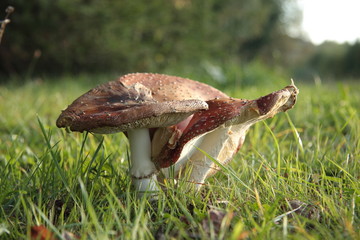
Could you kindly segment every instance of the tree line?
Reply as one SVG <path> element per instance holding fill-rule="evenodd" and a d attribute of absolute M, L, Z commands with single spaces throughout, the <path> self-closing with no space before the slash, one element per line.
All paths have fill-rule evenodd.
<path fill-rule="evenodd" d="M 359 56 L 359 43 L 345 46 L 346 55 L 328 56 L 322 46 L 318 48 L 300 40 L 288 37 L 286 33 L 287 26 L 298 20 L 296 16 L 292 18 L 285 14 L 285 5 L 292 1 L 280 0 L 155 0 L 123 0 L 119 1 L 105 0 L 57 0 L 53 1 L 39 0 L 5 0 L 0 2 L 0 11 L 11 5 L 17 10 L 11 17 L 11 23 L 7 28 L 0 47 L 0 75 L 4 76 L 92 72 L 160 72 L 165 69 L 181 66 L 195 66 L 201 62 L 208 61 L 220 65 L 229 61 L 244 64 L 258 59 L 266 65 L 277 65 L 304 76 L 311 71 L 331 72 L 336 61 L 341 62 L 342 68 L 336 74 L 349 74 L 355 77 L 360 75 L 358 66 Z"/>
<path fill-rule="evenodd" d="M 55 1 L 33 0 L 4 0 L 0 5 L 0 9 L 5 9 L 7 5 L 12 5 L 17 9 L 12 18 L 11 27 L 8 28 L 0 50 L 0 73 L 9 74 L 27 72 L 31 67 L 34 72 L 58 73 L 63 72 L 92 71 L 159 71 L 166 66 L 182 64 L 193 64 L 206 59 L 213 59 L 219 61 L 232 58 L 250 59 L 255 57 L 261 48 L 274 39 L 276 35 L 281 34 L 281 20 L 283 13 L 282 4 L 283 0 L 255 0 L 251 1 L 239 0 L 135 0 L 124 0 L 120 1 L 104 0 L 100 1 L 90 0 L 59 0 Z"/>

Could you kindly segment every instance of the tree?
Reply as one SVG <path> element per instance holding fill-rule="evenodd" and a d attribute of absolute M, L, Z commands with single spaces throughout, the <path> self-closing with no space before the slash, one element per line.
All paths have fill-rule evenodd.
<path fill-rule="evenodd" d="M 282 5 L 285 0 L 199 0 L 195 1 L 187 0 L 128 0 L 118 1 L 104 0 L 100 1 L 90 0 L 60 0 L 56 1 L 34 0 L 5 0 L 0 5 L 1 9 L 3 5 L 13 4 L 17 9 L 17 13 L 13 15 L 13 24 L 4 38 L 4 43 L 0 50 L 0 73 L 7 74 L 29 72 L 35 66 L 34 71 L 38 73 L 50 73 L 88 71 L 113 71 L 122 72 L 145 71 L 160 71 L 165 67 L 183 64 L 195 64 L 205 59 L 216 60 L 220 61 L 224 59 L 251 59 L 260 53 L 260 49 L 276 39 L 276 35 L 283 34 L 281 27 L 283 10 Z"/>

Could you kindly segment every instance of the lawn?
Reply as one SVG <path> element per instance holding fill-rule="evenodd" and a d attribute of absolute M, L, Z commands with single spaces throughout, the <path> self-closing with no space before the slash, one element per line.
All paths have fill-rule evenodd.
<path fill-rule="evenodd" d="M 41 225 L 60 239 L 73 234 L 83 239 L 276 239 L 284 238 L 295 239 L 360 239 L 360 81 L 316 84 L 297 82 L 300 93 L 294 109 L 251 127 L 243 147 L 230 164 L 208 180 L 200 193 L 194 190 L 192 184 L 183 179 L 176 184 L 171 179 L 167 182 L 168 190 L 159 194 L 157 199 L 137 198 L 132 190 L 128 173 L 128 144 L 123 133 L 103 136 L 83 133 L 69 133 L 55 126 L 56 117 L 73 99 L 98 84 L 81 76 L 72 81 L 65 77 L 53 81 L 39 80 L 21 84 L 7 84 L 0 87 L 0 239 L 29 239 L 32 227 Z M 256 98 L 283 87 L 285 85 L 277 84 L 251 85 L 241 88 L 223 88 L 231 96 L 241 98 Z M 292 208 L 300 207 L 296 213 L 289 214 Z M 99 81 L 103 82 L 107 79 L 101 76 Z"/>

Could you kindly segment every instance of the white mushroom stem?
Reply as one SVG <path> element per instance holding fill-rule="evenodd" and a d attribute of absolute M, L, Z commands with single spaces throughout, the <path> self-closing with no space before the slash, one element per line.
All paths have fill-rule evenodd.
<path fill-rule="evenodd" d="M 127 131 L 127 133 L 130 145 L 131 157 L 131 164 L 130 171 L 132 178 L 133 184 L 137 191 L 141 192 L 150 191 L 157 191 L 158 189 L 156 182 L 156 174 L 157 170 L 154 164 L 151 160 L 151 141 L 148 129 L 135 129 Z"/>

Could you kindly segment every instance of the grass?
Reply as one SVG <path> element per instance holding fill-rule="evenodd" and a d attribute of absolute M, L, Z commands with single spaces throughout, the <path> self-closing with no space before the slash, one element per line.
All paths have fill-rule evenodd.
<path fill-rule="evenodd" d="M 299 83 L 300 94 L 298 103 L 293 110 L 257 124 L 249 132 L 244 146 L 228 166 L 221 166 L 222 170 L 210 179 L 199 194 L 194 191 L 191 184 L 181 180 L 175 189 L 173 181 L 168 181 L 168 191 L 159 194 L 157 201 L 150 201 L 146 198 L 137 199 L 132 189 L 128 175 L 128 160 L 127 141 L 123 134 L 101 136 L 92 134 L 68 133 L 55 127 L 55 121 L 60 111 L 76 97 L 95 85 L 92 81 L 88 81 L 79 77 L 76 82 L 61 78 L 50 83 L 38 81 L 27 83 L 21 86 L 8 84 L 0 87 L 0 239 L 30 239 L 31 226 L 44 225 L 62 240 L 64 231 L 72 233 L 84 239 L 207 239 L 360 239 L 360 117 L 359 113 L 360 82 L 350 82 L 315 85 L 307 83 Z M 240 91 L 232 89 L 225 90 L 234 97 L 255 98 L 282 87 L 268 84 L 261 89 L 250 85 Z M 310 210 L 317 213 L 309 217 L 286 215 L 288 203 L 295 200 L 308 204 Z"/>

